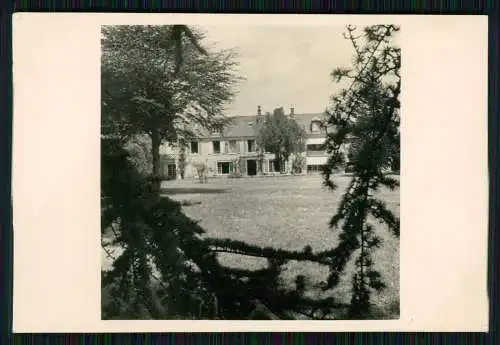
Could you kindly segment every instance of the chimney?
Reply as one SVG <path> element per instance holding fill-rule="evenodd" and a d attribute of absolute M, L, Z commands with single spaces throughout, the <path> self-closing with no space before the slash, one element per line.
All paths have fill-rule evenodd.
<path fill-rule="evenodd" d="M 296 114 L 294 112 L 294 108 L 292 105 L 290 108 L 290 117 L 292 117 Z"/>
<path fill-rule="evenodd" d="M 259 124 L 262 122 L 263 122 L 262 119 L 263 118 L 262 113 L 261 107 L 262 106 L 258 105 L 257 110 L 256 123 Z"/>

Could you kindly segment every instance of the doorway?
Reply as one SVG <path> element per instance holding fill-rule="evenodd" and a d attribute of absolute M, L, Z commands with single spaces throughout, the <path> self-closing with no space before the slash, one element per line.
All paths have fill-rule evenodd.
<path fill-rule="evenodd" d="M 255 160 L 247 160 L 247 173 L 249 176 L 253 176 L 257 175 L 257 161 Z"/>

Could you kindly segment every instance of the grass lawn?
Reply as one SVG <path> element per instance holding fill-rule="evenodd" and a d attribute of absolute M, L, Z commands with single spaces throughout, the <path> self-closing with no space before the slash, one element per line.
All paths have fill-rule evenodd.
<path fill-rule="evenodd" d="M 272 246 L 276 248 L 299 250 L 309 244 L 315 252 L 337 246 L 337 232 L 328 227 L 329 220 L 335 214 L 338 204 L 350 177 L 340 176 L 336 178 L 340 188 L 334 192 L 322 186 L 322 176 L 287 176 L 281 177 L 227 179 L 212 179 L 206 184 L 200 184 L 195 180 L 169 181 L 163 184 L 165 194 L 176 200 L 196 202 L 182 208 L 189 217 L 200 221 L 200 225 L 206 230 L 209 237 L 234 239 L 261 246 Z M 399 239 L 394 238 L 385 227 L 375 223 L 377 233 L 382 239 L 383 245 L 375 254 L 373 259 L 377 268 L 381 273 L 388 287 L 380 293 L 374 294 L 372 298 L 378 318 L 399 318 Z M 283 276 L 283 284 L 289 285 L 296 274 L 304 274 L 313 285 L 325 280 L 328 273 L 327 267 L 312 263 L 289 262 Z M 265 260 L 233 254 L 221 255 L 220 260 L 224 265 L 248 268 L 258 268 L 265 264 Z M 350 263 L 340 285 L 332 293 L 337 297 L 349 302 L 350 277 L 353 267 Z M 399 217 L 399 191 L 380 190 L 380 196 Z M 312 290 L 310 294 L 322 294 L 319 289 Z"/>

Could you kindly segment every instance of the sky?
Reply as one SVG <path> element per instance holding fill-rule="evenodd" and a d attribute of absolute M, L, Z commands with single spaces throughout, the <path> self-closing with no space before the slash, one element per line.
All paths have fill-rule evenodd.
<path fill-rule="evenodd" d="M 233 102 L 228 108 L 227 116 L 255 115 L 259 104 L 264 112 L 271 112 L 274 108 L 284 106 L 286 113 L 292 105 L 297 113 L 322 113 L 329 103 L 329 99 L 340 87 L 331 80 L 330 74 L 335 67 L 350 66 L 353 51 L 351 43 L 342 36 L 345 28 L 341 26 L 245 26 L 220 26 L 200 26 L 207 36 L 203 43 L 209 47 L 222 49 L 236 48 L 239 54 L 238 60 L 240 64 L 238 70 L 245 79 L 238 87 L 239 92 Z"/>

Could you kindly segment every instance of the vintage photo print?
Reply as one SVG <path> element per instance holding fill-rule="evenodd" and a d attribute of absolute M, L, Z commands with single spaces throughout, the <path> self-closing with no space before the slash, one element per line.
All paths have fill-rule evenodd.
<path fill-rule="evenodd" d="M 237 15 L 68 15 L 19 14 L 14 21 L 14 67 L 15 103 L 13 184 L 15 241 L 14 324 L 19 331 L 213 331 L 325 331 L 336 329 L 346 331 L 487 329 L 486 262 L 487 231 L 486 106 L 486 19 L 473 17 Z M 35 52 L 45 67 L 59 60 L 59 69 L 42 68 L 29 58 Z M 466 77 L 456 72 L 459 65 L 475 69 Z M 61 318 L 41 316 L 49 305 Z"/>
<path fill-rule="evenodd" d="M 399 216 L 401 49 L 397 42 L 400 26 L 388 25 L 304 27 L 151 25 L 102 26 L 101 74 L 101 221 L 103 260 L 102 319 L 328 320 L 399 319 Z"/>

